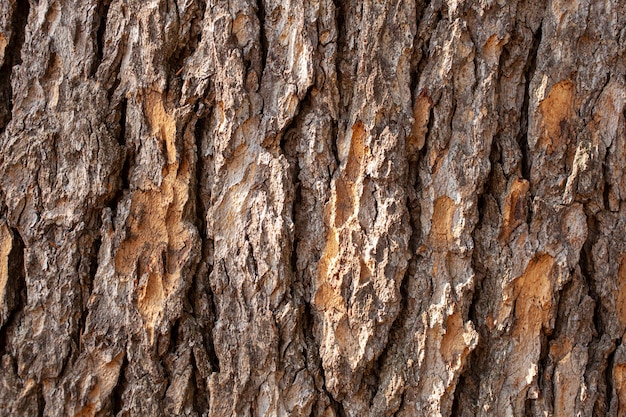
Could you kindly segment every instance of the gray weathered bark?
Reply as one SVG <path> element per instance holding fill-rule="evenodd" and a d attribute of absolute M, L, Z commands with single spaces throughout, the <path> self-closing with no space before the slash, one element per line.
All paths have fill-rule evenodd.
<path fill-rule="evenodd" d="M 0 0 L 0 415 L 15 416 L 195 415 L 226 416 L 626 416 L 626 111 L 626 2 L 615 0 L 422 1 L 332 0 Z"/>

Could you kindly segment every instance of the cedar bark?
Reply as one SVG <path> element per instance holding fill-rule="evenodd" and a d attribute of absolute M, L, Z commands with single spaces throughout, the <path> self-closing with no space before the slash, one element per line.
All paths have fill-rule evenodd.
<path fill-rule="evenodd" d="M 618 0 L 417 1 L 401 0 L 0 0 L 0 415 L 13 416 L 514 416 L 626 416 L 626 2 Z"/>

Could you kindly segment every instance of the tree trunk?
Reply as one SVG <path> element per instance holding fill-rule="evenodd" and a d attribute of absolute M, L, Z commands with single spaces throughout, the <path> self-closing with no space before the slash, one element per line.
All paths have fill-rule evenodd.
<path fill-rule="evenodd" d="M 333 0 L 0 0 L 0 414 L 8 416 L 452 416 L 626 416 L 626 211 L 626 2 L 618 0 L 421 1 Z"/>

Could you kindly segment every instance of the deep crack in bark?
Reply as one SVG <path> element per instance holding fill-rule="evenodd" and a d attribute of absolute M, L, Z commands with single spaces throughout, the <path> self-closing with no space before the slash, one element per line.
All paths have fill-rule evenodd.
<path fill-rule="evenodd" d="M 21 52 L 25 40 L 26 28 L 30 11 L 30 1 L 26 0 L 18 0 L 14 8 L 11 25 L 13 32 L 9 41 L 5 48 L 4 62 L 0 69 L 0 135 L 5 129 L 12 117 L 13 103 L 13 90 L 11 82 L 11 78 L 14 67 L 22 63 Z"/>
<path fill-rule="evenodd" d="M 540 25 L 537 31 L 533 35 L 533 39 L 523 73 L 525 77 L 524 97 L 521 111 L 520 122 L 520 128 L 517 140 L 521 154 L 521 169 L 523 178 L 530 181 L 531 179 L 531 165 L 532 163 L 528 141 L 529 119 L 530 91 L 530 86 L 534 76 L 536 68 L 537 57 L 542 38 L 542 25 Z"/>

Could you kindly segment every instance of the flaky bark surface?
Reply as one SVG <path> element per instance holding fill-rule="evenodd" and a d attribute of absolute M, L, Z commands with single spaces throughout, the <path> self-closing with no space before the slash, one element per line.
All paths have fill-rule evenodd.
<path fill-rule="evenodd" d="M 221 416 L 626 416 L 626 92 L 626 2 L 618 0 L 481 1 L 273 0 L 0 0 L 0 415 L 15 416 L 200 415 Z"/>

